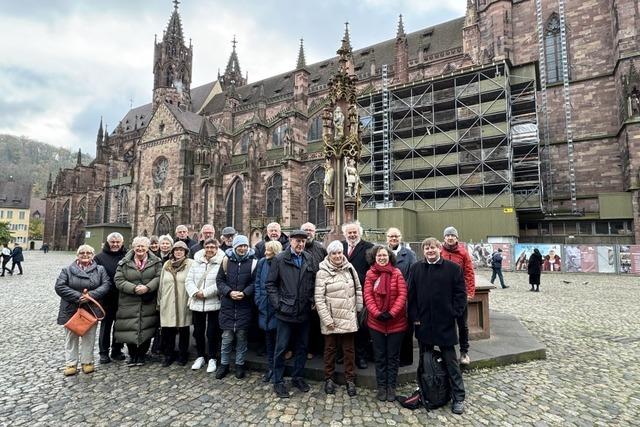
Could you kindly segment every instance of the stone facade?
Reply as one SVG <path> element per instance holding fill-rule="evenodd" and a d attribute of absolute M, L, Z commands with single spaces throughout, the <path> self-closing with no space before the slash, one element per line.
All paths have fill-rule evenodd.
<path fill-rule="evenodd" d="M 257 82 L 248 82 L 242 74 L 235 44 L 224 73 L 210 83 L 191 89 L 192 47 L 185 44 L 180 17 L 176 6 L 162 40 L 155 42 L 154 64 L 154 92 L 150 103 L 129 110 L 111 133 L 100 124 L 96 144 L 96 159 L 92 164 L 61 171 L 49 184 L 44 238 L 58 248 L 74 248 L 82 241 L 84 225 L 102 222 L 130 222 L 134 234 L 172 233 L 177 224 L 187 224 L 194 233 L 205 223 L 212 222 L 218 230 L 230 224 L 257 241 L 267 223 L 275 219 L 290 229 L 310 219 L 325 227 L 317 205 L 314 180 L 323 163 L 321 117 L 328 92 L 328 84 L 338 65 L 336 57 L 307 66 L 301 42 L 295 70 Z M 599 216 L 598 195 L 604 193 L 629 192 L 633 202 L 633 216 L 623 218 L 633 224 L 636 240 L 640 242 L 640 103 L 636 92 L 640 93 L 637 22 L 640 18 L 636 2 L 629 0 L 565 0 L 573 139 L 579 211 L 592 218 Z M 407 34 L 400 19 L 395 37 L 352 52 L 349 65 L 358 79 L 357 88 L 360 94 L 382 89 L 381 68 L 386 64 L 391 85 L 409 83 L 474 66 L 505 60 L 513 66 L 539 62 L 535 0 L 468 0 L 467 16 Z M 551 183 L 545 182 L 546 192 L 554 196 L 535 219 L 546 222 L 545 213 L 570 214 L 570 202 L 563 86 L 561 81 L 548 84 L 547 107 Z M 558 0 L 542 1 L 542 15 L 546 25 L 558 12 Z M 348 28 L 342 40 L 351 48 Z M 539 118 L 544 117 L 538 92 Z"/>

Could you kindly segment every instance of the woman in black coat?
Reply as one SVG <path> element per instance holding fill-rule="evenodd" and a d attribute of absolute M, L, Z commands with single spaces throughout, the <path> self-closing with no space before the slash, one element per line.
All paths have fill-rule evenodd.
<path fill-rule="evenodd" d="M 95 306 L 88 307 L 89 303 L 82 291 L 87 290 L 89 295 L 96 300 L 101 300 L 108 294 L 111 284 L 105 269 L 93 260 L 95 253 L 94 249 L 88 245 L 81 245 L 77 251 L 77 258 L 72 264 L 62 270 L 55 284 L 55 291 L 61 298 L 57 321 L 58 325 L 64 325 L 75 313 L 81 303 L 86 303 L 85 308 L 89 309 L 98 315 L 102 315 Z M 87 374 L 94 372 L 94 346 L 97 327 L 97 322 L 81 337 L 65 328 L 65 363 L 64 376 L 70 376 L 77 374 L 78 352 L 83 372 Z"/>
<path fill-rule="evenodd" d="M 531 287 L 530 291 L 539 291 L 541 271 L 543 260 L 542 255 L 536 247 L 531 256 L 530 256 L 527 269 L 529 277 L 529 283 Z M 535 284 L 535 289 L 533 288 Z"/>

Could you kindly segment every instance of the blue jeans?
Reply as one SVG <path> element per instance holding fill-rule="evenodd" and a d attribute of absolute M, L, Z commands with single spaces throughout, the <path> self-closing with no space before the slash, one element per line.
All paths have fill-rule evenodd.
<path fill-rule="evenodd" d="M 282 383 L 285 369 L 285 360 L 284 355 L 287 350 L 290 338 L 293 333 L 295 337 L 295 346 L 294 365 L 292 373 L 292 378 L 301 377 L 307 360 L 307 353 L 309 330 L 309 320 L 299 323 L 286 322 L 278 319 L 277 324 L 277 329 L 276 342 L 274 356 L 274 371 L 273 380 L 274 384 Z"/>
<path fill-rule="evenodd" d="M 265 332 L 266 353 L 268 365 L 268 370 L 274 370 L 274 355 L 276 343 L 276 338 L 277 330 L 270 330 Z"/>
<path fill-rule="evenodd" d="M 503 275 L 502 270 L 501 268 L 492 268 L 493 271 L 492 274 L 490 282 L 493 284 L 496 278 L 496 276 L 499 278 L 501 286 L 503 289 L 505 287 Z"/>
<path fill-rule="evenodd" d="M 235 365 L 244 365 L 246 352 L 247 352 L 247 330 L 236 330 L 235 332 L 232 330 L 223 330 L 221 348 L 221 365 L 229 365 L 229 360 L 233 345 L 234 338 L 237 340 L 236 345 L 236 350 Z"/>

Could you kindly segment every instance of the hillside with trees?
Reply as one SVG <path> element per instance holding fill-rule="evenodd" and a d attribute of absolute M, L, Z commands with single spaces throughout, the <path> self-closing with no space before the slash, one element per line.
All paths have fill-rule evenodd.
<path fill-rule="evenodd" d="M 77 152 L 72 152 L 67 149 L 32 140 L 25 137 L 18 137 L 10 135 L 0 135 L 0 180 L 13 176 L 16 181 L 30 181 L 34 184 L 32 195 L 36 197 L 43 197 L 46 193 L 46 185 L 50 172 L 55 177 L 60 168 L 67 168 L 75 166 L 77 159 Z M 90 156 L 82 153 L 82 163 L 86 165 L 94 159 Z"/>

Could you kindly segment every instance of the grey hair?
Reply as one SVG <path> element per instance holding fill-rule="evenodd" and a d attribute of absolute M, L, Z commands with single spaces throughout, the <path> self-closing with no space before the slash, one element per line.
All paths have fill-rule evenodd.
<path fill-rule="evenodd" d="M 165 240 L 169 241 L 170 245 L 173 246 L 174 241 L 170 235 L 162 235 L 158 237 L 158 241 L 159 243 Z"/>
<path fill-rule="evenodd" d="M 346 233 L 346 228 L 351 225 L 356 225 L 359 229 L 360 235 L 362 236 L 364 232 L 363 228 L 362 228 L 361 224 L 358 220 L 354 220 L 356 221 L 353 221 L 343 224 L 341 228 L 344 235 L 345 231 Z"/>
<path fill-rule="evenodd" d="M 281 225 L 279 223 L 275 222 L 272 222 L 268 224 L 266 228 L 268 228 L 266 229 L 277 227 L 277 229 L 281 230 Z"/>
<path fill-rule="evenodd" d="M 84 244 L 79 246 L 76 252 L 77 256 L 81 251 L 87 251 L 87 250 L 94 254 L 95 254 L 95 249 L 91 246 L 87 244 Z"/>
<path fill-rule="evenodd" d="M 134 247 L 134 248 L 138 245 L 142 244 L 146 246 L 148 248 L 150 245 L 150 241 L 148 237 L 144 236 L 138 236 L 134 238 L 132 242 L 132 247 Z"/>
<path fill-rule="evenodd" d="M 326 249 L 328 254 L 331 254 L 339 252 L 343 252 L 343 244 L 340 240 L 335 240 L 330 243 L 329 244 Z"/>
<path fill-rule="evenodd" d="M 124 241 L 124 238 L 122 234 L 118 232 L 113 232 L 108 235 L 106 240 L 108 242 L 113 239 L 118 239 Z"/>
<path fill-rule="evenodd" d="M 181 224 L 177 226 L 176 225 L 175 231 L 177 234 L 178 230 L 184 228 L 188 233 L 188 227 L 186 225 Z"/>

